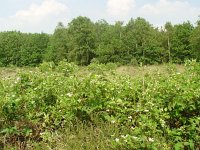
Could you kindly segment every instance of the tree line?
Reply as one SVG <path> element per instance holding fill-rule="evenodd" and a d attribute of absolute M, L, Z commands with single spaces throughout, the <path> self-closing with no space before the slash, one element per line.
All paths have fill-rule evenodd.
<path fill-rule="evenodd" d="M 162 28 L 156 28 L 146 20 L 143 18 L 139 17 L 135 19 L 130 19 L 126 25 L 122 22 L 118 21 L 114 24 L 110 24 L 104 20 L 100 20 L 96 22 L 92 22 L 89 18 L 80 16 L 75 18 L 66 26 L 59 22 L 53 34 L 37 33 L 23 33 L 16 31 L 12 31 L 0 32 L 0 66 L 36 66 L 44 61 L 52 61 L 56 63 L 62 60 L 66 60 L 69 62 L 74 62 L 79 65 L 87 65 L 92 62 L 99 63 L 108 63 L 110 62 L 122 64 L 131 64 L 135 65 L 140 63 L 147 64 L 157 64 L 170 62 L 175 63 L 182 63 L 187 59 L 200 59 L 200 21 L 197 21 L 196 25 L 191 24 L 189 21 L 179 24 L 173 25 L 168 21 Z"/>

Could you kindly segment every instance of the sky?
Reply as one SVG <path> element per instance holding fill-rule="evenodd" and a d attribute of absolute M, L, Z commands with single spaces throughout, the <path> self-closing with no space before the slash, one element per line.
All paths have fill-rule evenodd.
<path fill-rule="evenodd" d="M 194 24 L 199 19 L 200 13 L 200 0 L 0 0 L 0 31 L 8 31 L 15 30 L 23 32 L 38 33 L 44 32 L 45 33 L 53 33 L 56 26 L 58 22 L 63 22 L 65 26 L 74 18 L 81 16 L 85 16 L 90 18 L 93 22 L 103 19 L 112 24 L 116 21 L 124 21 L 125 24 L 132 18 L 142 17 L 149 21 L 152 24 L 159 27 L 163 25 L 168 21 L 173 22 L 171 23 L 176 24 L 181 23 L 188 20 Z"/>

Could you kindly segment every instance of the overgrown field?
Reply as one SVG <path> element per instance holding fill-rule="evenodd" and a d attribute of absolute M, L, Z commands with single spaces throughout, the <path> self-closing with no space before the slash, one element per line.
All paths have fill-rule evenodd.
<path fill-rule="evenodd" d="M 167 65 L 163 66 L 135 67 L 118 67 L 114 64 L 101 65 L 97 64 L 92 64 L 87 67 L 80 67 L 63 61 L 56 65 L 53 63 L 42 63 L 39 68 L 25 69 L 0 69 L 0 149 L 58 149 L 77 150 L 81 149 L 96 150 L 109 150 L 115 149 L 119 150 L 128 149 L 168 150 L 175 149 L 198 150 L 200 146 L 200 64 L 193 61 L 187 61 L 184 66 Z"/>

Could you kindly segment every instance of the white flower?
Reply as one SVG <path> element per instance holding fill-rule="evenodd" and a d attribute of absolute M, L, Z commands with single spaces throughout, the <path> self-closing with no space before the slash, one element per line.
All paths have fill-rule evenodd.
<path fill-rule="evenodd" d="M 119 138 L 116 138 L 115 141 L 118 142 L 119 142 Z"/>
<path fill-rule="evenodd" d="M 127 139 L 128 135 L 121 135 L 121 137 L 125 139 L 126 137 Z"/>
<path fill-rule="evenodd" d="M 149 112 L 149 110 L 144 110 L 144 112 Z"/>
<path fill-rule="evenodd" d="M 154 139 L 152 138 L 148 138 L 149 143 L 150 142 L 154 142 Z"/>
<path fill-rule="evenodd" d="M 117 121 L 113 120 L 112 119 L 111 123 L 115 123 Z"/>
<path fill-rule="evenodd" d="M 135 129 L 132 125 L 131 129 L 134 130 Z"/>
<path fill-rule="evenodd" d="M 129 116 L 128 119 L 132 119 L 132 116 Z"/>
<path fill-rule="evenodd" d="M 110 136 L 112 136 L 112 137 L 116 135 L 114 134 Z"/>
<path fill-rule="evenodd" d="M 138 139 L 138 137 L 134 136 L 131 137 L 134 139 Z"/>
<path fill-rule="evenodd" d="M 45 135 L 45 132 L 41 132 L 40 135 Z"/>
<path fill-rule="evenodd" d="M 72 97 L 74 95 L 72 93 L 68 93 L 66 94 L 68 97 Z"/>
<path fill-rule="evenodd" d="M 165 121 L 161 119 L 160 120 L 161 126 L 164 127 L 165 125 Z"/>

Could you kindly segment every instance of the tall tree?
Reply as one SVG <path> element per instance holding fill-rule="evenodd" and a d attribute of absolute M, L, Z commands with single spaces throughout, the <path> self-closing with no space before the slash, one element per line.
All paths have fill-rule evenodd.
<path fill-rule="evenodd" d="M 174 28 L 172 24 L 170 23 L 172 22 L 167 22 L 164 27 L 165 27 L 165 29 L 166 41 L 165 39 L 166 43 L 165 41 L 166 48 L 168 52 L 168 60 L 170 63 L 171 59 L 171 43 L 173 36 Z"/>
<path fill-rule="evenodd" d="M 80 16 L 71 21 L 68 26 L 68 32 L 69 38 L 68 45 L 70 50 L 69 52 L 68 59 L 71 61 L 73 61 L 81 65 L 88 65 L 93 58 L 94 57 L 95 41 L 94 24 L 89 18 Z"/>
<path fill-rule="evenodd" d="M 111 25 L 110 25 L 104 20 L 100 20 L 95 23 L 95 42 L 96 40 L 95 45 L 96 45 L 95 52 L 95 59 L 92 61 L 96 60 L 95 61 L 102 63 L 106 63 L 110 61 L 109 59 L 110 57 L 110 40 L 111 36 L 110 35 L 110 31 Z"/>
<path fill-rule="evenodd" d="M 20 59 L 20 48 L 23 43 L 23 38 L 22 33 L 14 31 L 9 31 L 11 32 L 2 32 L 0 35 L 0 60 L 2 65 L 4 66 L 13 65 L 17 65 Z"/>
<path fill-rule="evenodd" d="M 158 34 L 158 30 L 154 29 L 152 25 L 147 21 L 143 18 L 139 18 L 141 17 L 135 19 L 131 19 L 128 23 L 125 28 L 125 36 L 124 41 L 127 51 L 128 54 L 132 55 L 132 57 L 136 58 L 138 62 L 142 62 L 146 64 L 147 63 L 151 63 L 151 59 L 154 61 L 160 61 L 158 60 L 154 60 L 152 59 L 159 58 L 159 56 L 154 57 L 153 55 L 158 53 L 160 44 L 156 42 L 156 39 Z"/>
<path fill-rule="evenodd" d="M 55 61 L 53 62 L 57 63 L 62 60 L 65 59 L 67 59 L 68 49 L 68 45 L 67 47 L 68 40 L 67 29 L 63 24 L 62 22 L 59 22 L 58 25 L 57 25 L 53 35 L 51 37 L 50 35 L 50 40 L 49 42 L 47 51 L 45 53 L 44 59 L 47 61 Z"/>
<path fill-rule="evenodd" d="M 20 60 L 18 64 L 18 66 L 35 66 L 39 64 L 43 61 L 43 56 L 47 48 L 47 47 L 49 40 L 49 35 L 42 33 L 40 34 L 25 34 L 23 35 L 24 39 L 22 46 L 20 48 Z"/>
<path fill-rule="evenodd" d="M 176 63 L 180 63 L 184 62 L 185 59 L 189 59 L 192 58 L 192 53 L 190 41 L 190 37 L 194 28 L 192 24 L 188 21 L 181 24 L 177 25 L 174 26 L 174 34 L 171 43 L 171 53 L 172 61 Z"/>
<path fill-rule="evenodd" d="M 192 46 L 193 58 L 196 58 L 199 62 L 200 58 L 200 20 L 198 20 L 197 23 L 197 25 L 193 31 L 190 38 L 191 46 Z"/>

